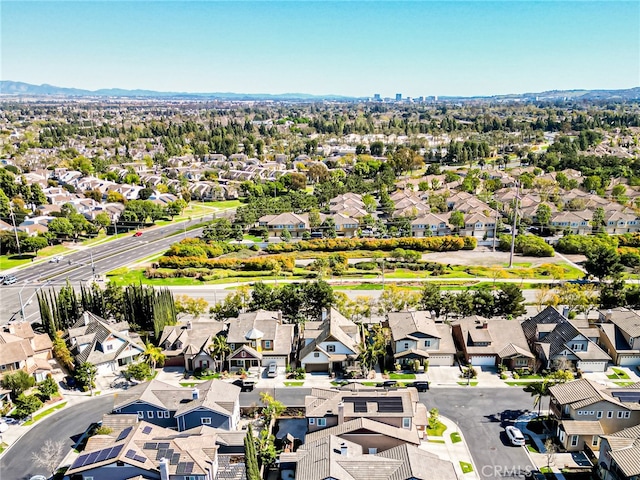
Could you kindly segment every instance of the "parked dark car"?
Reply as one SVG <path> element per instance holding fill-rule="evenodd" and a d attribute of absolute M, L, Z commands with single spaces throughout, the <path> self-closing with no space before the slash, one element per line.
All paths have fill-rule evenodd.
<path fill-rule="evenodd" d="M 387 388 L 397 388 L 398 386 L 398 382 L 394 380 L 388 380 L 379 384 L 380 387 Z"/>
<path fill-rule="evenodd" d="M 406 387 L 412 387 L 416 388 L 419 392 L 424 392 L 428 390 L 429 390 L 429 382 L 427 381 L 417 381 L 406 385 L 408 386 Z"/>
<path fill-rule="evenodd" d="M 71 389 L 75 389 L 77 384 L 76 383 L 75 378 L 74 378 L 71 376 L 65 376 L 65 378 L 64 380 L 67 387 L 67 388 Z"/>
<path fill-rule="evenodd" d="M 240 379 L 233 382 L 234 384 L 235 385 L 240 387 L 242 392 L 248 392 L 253 391 L 254 388 L 256 384 L 256 381 L 252 379 Z"/>

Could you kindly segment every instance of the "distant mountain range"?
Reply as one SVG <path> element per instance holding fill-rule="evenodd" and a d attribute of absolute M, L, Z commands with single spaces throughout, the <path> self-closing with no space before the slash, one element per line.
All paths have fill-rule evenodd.
<path fill-rule="evenodd" d="M 205 93 L 171 92 L 162 92 L 150 90 L 131 90 L 114 88 L 110 89 L 90 90 L 59 87 L 47 84 L 37 85 L 12 81 L 0 81 L 0 95 L 39 97 L 109 97 L 181 99 L 204 100 L 208 99 L 231 100 L 282 100 L 315 101 L 325 100 L 350 101 L 364 100 L 366 97 L 354 97 L 335 95 L 314 95 L 299 93 L 269 94 L 250 94 L 223 92 Z M 457 96 L 437 97 L 442 101 L 551 101 L 574 100 L 633 100 L 640 99 L 640 86 L 628 89 L 620 90 L 557 90 L 535 93 L 467 97 Z"/>

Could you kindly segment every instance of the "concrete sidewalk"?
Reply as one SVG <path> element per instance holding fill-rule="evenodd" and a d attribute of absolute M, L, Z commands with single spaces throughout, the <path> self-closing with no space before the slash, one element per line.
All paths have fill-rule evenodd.
<path fill-rule="evenodd" d="M 421 443 L 420 448 L 436 455 L 443 460 L 448 460 L 452 462 L 458 479 L 473 480 L 479 480 L 480 477 L 464 437 L 462 433 L 455 422 L 448 418 L 440 416 L 438 420 L 447 427 L 442 437 L 428 436 Z M 463 472 L 461 462 L 472 466 L 473 471 L 466 473 Z M 451 433 L 457 433 L 462 441 L 454 442 L 451 437 Z"/>

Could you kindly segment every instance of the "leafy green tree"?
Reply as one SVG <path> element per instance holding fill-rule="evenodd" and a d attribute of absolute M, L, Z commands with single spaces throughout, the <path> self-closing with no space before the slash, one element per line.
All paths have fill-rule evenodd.
<path fill-rule="evenodd" d="M 282 415 L 286 411 L 286 406 L 281 402 L 276 400 L 270 395 L 266 392 L 260 392 L 260 400 L 263 405 L 262 414 L 265 418 L 265 424 L 269 424 L 271 420 L 276 418 Z"/>
<path fill-rule="evenodd" d="M 38 251 L 48 246 L 48 242 L 46 238 L 42 236 L 36 236 L 32 237 L 30 236 L 20 241 L 20 244 L 22 252 L 33 252 L 37 255 Z"/>
<path fill-rule="evenodd" d="M 49 222 L 47 226 L 49 231 L 50 232 L 59 237 L 62 236 L 67 237 L 71 236 L 74 232 L 74 227 L 72 223 L 66 218 L 55 218 Z"/>
<path fill-rule="evenodd" d="M 536 218 L 538 223 L 545 229 L 549 226 L 551 218 L 551 209 L 549 205 L 543 203 L 538 206 L 536 213 Z"/>
<path fill-rule="evenodd" d="M 30 415 L 38 410 L 43 407 L 43 402 L 35 395 L 26 395 L 23 393 L 16 398 L 15 403 L 16 408 L 14 412 L 15 415 L 20 418 L 24 418 Z"/>
<path fill-rule="evenodd" d="M 605 216 L 605 212 L 602 207 L 598 207 L 594 210 L 592 218 L 591 223 L 593 229 L 593 233 L 598 233 L 603 232 L 606 225 Z"/>
<path fill-rule="evenodd" d="M 292 237 L 290 231 L 287 229 L 283 229 L 283 230 L 280 236 L 281 240 L 285 241 L 283 242 L 290 242 Z"/>
<path fill-rule="evenodd" d="M 525 299 L 520 288 L 515 283 L 505 283 L 500 288 L 497 294 L 495 302 L 495 311 L 497 315 L 504 316 L 518 316 L 524 314 L 526 310 L 524 306 Z"/>
<path fill-rule="evenodd" d="M 35 379 L 23 370 L 19 370 L 14 373 L 5 374 L 1 382 L 3 387 L 11 391 L 12 398 L 15 400 L 27 390 L 35 385 Z"/>
<path fill-rule="evenodd" d="M 232 238 L 233 232 L 231 223 L 228 219 L 224 218 L 219 218 L 212 221 L 204 228 L 202 236 L 203 239 L 217 241 L 224 241 L 228 240 Z"/>
<path fill-rule="evenodd" d="M 152 372 L 151 368 L 148 363 L 142 362 L 138 362 L 129 364 L 126 369 L 126 376 L 134 379 L 138 381 L 143 381 L 151 376 Z"/>
<path fill-rule="evenodd" d="M 538 407 L 538 415 L 540 416 L 542 401 L 543 397 L 550 395 L 549 389 L 550 385 L 548 380 L 544 380 L 543 382 L 539 382 L 528 384 L 524 389 L 525 392 L 530 393 L 533 398 L 534 396 L 534 402 L 533 407 Z"/>
<path fill-rule="evenodd" d="M 89 390 L 92 397 L 93 395 L 93 389 L 95 386 L 95 381 L 97 373 L 97 367 L 89 362 L 84 362 L 76 367 L 75 374 L 75 379 L 84 390 Z"/>
<path fill-rule="evenodd" d="M 439 316 L 442 308 L 442 294 L 440 286 L 434 282 L 426 282 L 424 287 L 422 291 L 422 297 L 420 303 L 421 309 L 429 311 L 434 311 L 436 316 Z"/>
<path fill-rule="evenodd" d="M 42 397 L 46 400 L 48 400 L 54 397 L 58 394 L 58 386 L 54 378 L 49 374 L 45 379 L 45 380 L 38 384 L 38 389 Z"/>
<path fill-rule="evenodd" d="M 620 262 L 620 256 L 614 247 L 605 245 L 597 245 L 596 247 L 588 251 L 586 254 L 587 259 L 584 265 L 587 272 L 601 281 L 605 279 L 616 275 L 623 271 L 624 267 Z"/>
<path fill-rule="evenodd" d="M 157 365 L 163 366 L 165 360 L 165 356 L 162 352 L 162 348 L 155 346 L 149 342 L 146 342 L 144 352 L 142 353 L 142 357 L 145 361 L 151 367 L 152 371 L 155 371 Z"/>
<path fill-rule="evenodd" d="M 108 214 L 104 212 L 97 214 L 94 220 L 94 223 L 98 229 L 99 230 L 105 229 L 107 226 L 111 225 L 111 220 Z"/>
<path fill-rule="evenodd" d="M 458 211 L 453 211 L 450 216 L 449 223 L 450 224 L 456 228 L 456 231 L 458 231 L 465 226 L 465 222 L 464 215 L 462 212 Z"/>
<path fill-rule="evenodd" d="M 260 431 L 260 434 L 256 440 L 257 455 L 259 460 L 260 465 L 266 468 L 275 463 L 278 453 L 275 447 L 275 437 L 270 433 L 268 429 L 265 428 Z"/>
<path fill-rule="evenodd" d="M 0 218 L 4 219 L 8 219 L 10 217 L 11 211 L 10 199 L 1 188 L 0 191 Z"/>

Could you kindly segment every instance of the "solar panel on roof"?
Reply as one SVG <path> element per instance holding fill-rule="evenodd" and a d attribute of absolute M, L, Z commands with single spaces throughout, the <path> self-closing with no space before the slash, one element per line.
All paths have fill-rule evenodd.
<path fill-rule="evenodd" d="M 148 442 L 144 444 L 143 448 L 146 449 L 157 450 L 158 446 L 158 443 L 150 442 Z"/>
<path fill-rule="evenodd" d="M 128 458 L 133 459 L 136 453 L 134 450 L 131 449 L 126 452 L 125 457 Z"/>
<path fill-rule="evenodd" d="M 194 462 L 187 462 L 185 466 L 185 472 L 183 473 L 192 473 L 194 466 Z"/>
<path fill-rule="evenodd" d="M 180 455 L 180 453 L 174 453 L 171 458 L 170 463 L 171 465 L 175 465 L 179 463 Z"/>
<path fill-rule="evenodd" d="M 87 459 L 85 460 L 84 465 L 89 465 L 95 463 L 101 451 L 97 451 L 99 452 L 94 452 L 90 454 L 89 455 Z"/>
<path fill-rule="evenodd" d="M 186 463 L 184 462 L 182 462 L 178 464 L 176 470 L 176 474 L 182 474 L 186 473 L 185 469 L 186 465 Z"/>
<path fill-rule="evenodd" d="M 76 468 L 82 466 L 87 458 L 90 456 L 88 455 L 82 455 L 78 457 L 72 465 L 71 468 Z"/>
<path fill-rule="evenodd" d="M 106 459 L 107 459 L 108 456 L 111 450 L 112 449 L 104 449 L 100 451 L 99 454 L 98 459 L 97 457 L 96 462 L 100 462 Z"/>
<path fill-rule="evenodd" d="M 167 449 L 165 448 L 169 448 L 170 443 L 166 442 L 162 443 L 159 443 L 158 446 L 159 450 L 161 448 Z"/>
<path fill-rule="evenodd" d="M 128 436 L 131 431 L 133 427 L 127 427 L 120 433 L 116 440 L 116 442 L 123 440 Z"/>
<path fill-rule="evenodd" d="M 166 458 L 167 449 L 165 448 L 163 449 L 159 449 L 157 454 L 156 456 L 156 460 L 159 460 L 163 458 Z"/>
<path fill-rule="evenodd" d="M 117 457 L 123 449 L 124 445 L 119 445 L 112 447 L 112 448 L 110 452 L 107 457 L 107 459 L 109 459 Z"/>
<path fill-rule="evenodd" d="M 145 434 L 149 434 L 152 430 L 153 429 L 149 426 L 147 426 L 143 428 L 142 433 Z"/>
<path fill-rule="evenodd" d="M 146 461 L 146 458 L 142 456 L 136 455 L 133 459 L 136 461 L 143 463 Z"/>
<path fill-rule="evenodd" d="M 630 403 L 636 402 L 640 402 L 640 391 L 616 391 L 611 394 L 620 400 L 620 401 Z"/>

